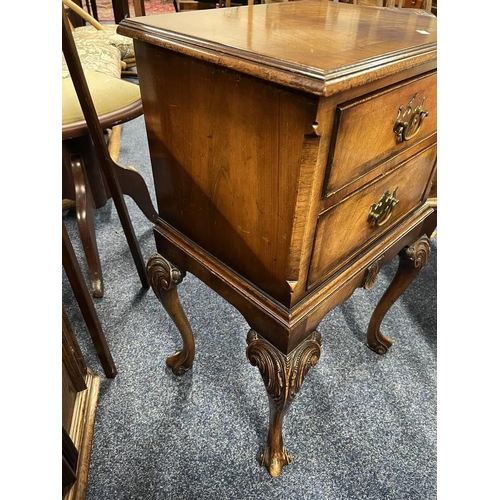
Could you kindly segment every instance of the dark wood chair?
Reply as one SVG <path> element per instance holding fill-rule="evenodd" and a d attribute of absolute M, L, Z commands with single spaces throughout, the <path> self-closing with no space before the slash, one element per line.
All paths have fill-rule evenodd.
<path fill-rule="evenodd" d="M 144 286 L 148 287 L 142 258 L 123 197 L 124 193 L 132 198 L 143 213 L 151 222 L 156 222 L 157 214 L 145 181 L 135 169 L 122 167 L 116 163 L 117 157 L 116 153 L 111 158 L 110 147 L 116 151 L 119 138 L 118 126 L 143 114 L 139 85 L 96 71 L 83 72 L 65 12 L 63 7 L 63 35 L 66 39 L 64 55 L 72 77 L 63 79 L 62 156 L 62 199 L 74 201 L 79 231 L 90 272 L 93 297 L 103 297 L 102 273 L 96 239 L 94 220 L 95 210 L 104 206 L 109 199 L 113 198 Z M 105 133 L 110 136 L 109 144 L 105 140 Z"/>
<path fill-rule="evenodd" d="M 72 0 L 61 0 L 67 12 L 71 30 L 74 36 L 78 52 L 83 52 L 82 66 L 85 68 L 87 58 L 93 58 L 92 47 L 96 44 L 103 44 L 116 49 L 119 53 L 119 59 L 118 76 L 127 76 L 137 76 L 137 72 L 132 69 L 136 67 L 134 47 L 132 39 L 117 34 L 117 24 L 107 23 L 102 24 L 92 15 L 81 7 L 82 6 Z M 143 4 L 139 1 L 135 0 L 136 5 L 135 10 L 135 16 L 145 15 Z M 75 18 L 84 22 L 74 26 Z"/>

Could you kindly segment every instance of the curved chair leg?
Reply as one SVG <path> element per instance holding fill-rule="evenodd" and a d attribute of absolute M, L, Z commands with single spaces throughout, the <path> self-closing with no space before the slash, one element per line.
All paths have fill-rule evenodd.
<path fill-rule="evenodd" d="M 258 335 L 254 330 L 250 330 L 247 337 L 247 357 L 252 365 L 258 367 L 267 390 L 269 402 L 269 428 L 266 446 L 260 458 L 261 465 L 266 466 L 271 476 L 277 478 L 280 474 L 283 466 L 291 463 L 292 457 L 284 445 L 282 433 L 283 418 L 293 400 L 298 393 L 305 377 L 310 368 L 316 365 L 320 358 L 322 341 L 319 333 L 314 331 L 289 354 L 285 355 L 270 343 Z"/>
<path fill-rule="evenodd" d="M 159 216 L 152 202 L 148 188 L 142 176 L 134 169 L 120 166 L 115 163 L 114 166 L 115 172 L 122 190 L 122 193 L 132 198 L 144 215 L 154 224 Z"/>
<path fill-rule="evenodd" d="M 194 359 L 195 349 L 195 343 L 191 327 L 182 307 L 179 300 L 176 287 L 183 280 L 185 273 L 177 268 L 160 255 L 155 252 L 150 258 L 147 264 L 146 269 L 149 282 L 155 294 L 179 330 L 183 341 L 183 348 L 167 359 L 166 363 L 172 370 L 174 374 L 181 375 L 191 368 Z"/>
<path fill-rule="evenodd" d="M 96 298 L 102 298 L 103 294 L 103 286 L 102 273 L 96 238 L 94 222 L 95 216 L 95 208 L 93 198 L 87 182 L 83 165 L 83 161 L 78 155 L 71 155 L 70 160 L 75 189 L 75 205 L 78 228 L 89 269 L 92 287 L 92 295 Z"/>
<path fill-rule="evenodd" d="M 110 156 L 113 161 L 113 166 L 123 194 L 129 196 L 134 201 L 145 216 L 154 224 L 159 216 L 152 202 L 148 188 L 142 176 L 132 167 L 124 167 L 118 164 L 119 156 L 121 132 L 121 125 L 115 125 L 112 129 L 108 129 L 108 148 Z"/>
<path fill-rule="evenodd" d="M 386 314 L 390 308 L 421 271 L 426 264 L 430 254 L 430 242 L 428 237 L 424 235 L 417 240 L 413 245 L 404 248 L 399 254 L 400 261 L 398 269 L 391 283 L 377 305 L 373 313 L 368 327 L 367 338 L 368 346 L 378 354 L 385 354 L 392 344 L 392 340 L 384 335 L 380 332 L 380 326 Z"/>

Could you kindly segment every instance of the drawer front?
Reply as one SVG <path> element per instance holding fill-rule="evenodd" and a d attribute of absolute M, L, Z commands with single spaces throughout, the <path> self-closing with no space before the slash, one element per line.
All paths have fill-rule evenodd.
<path fill-rule="evenodd" d="M 308 280 L 308 288 L 319 280 L 330 275 L 363 252 L 372 242 L 390 229 L 424 201 L 424 195 L 431 176 L 436 159 L 437 146 L 434 144 L 411 158 L 387 174 L 360 189 L 323 213 L 318 218 Z"/>
<path fill-rule="evenodd" d="M 421 139 L 434 133 L 437 127 L 437 119 L 436 72 L 432 74 L 407 81 L 387 88 L 382 91 L 342 104 L 337 107 L 324 190 L 324 198 L 331 195 L 376 167 L 381 162 L 409 147 Z"/>

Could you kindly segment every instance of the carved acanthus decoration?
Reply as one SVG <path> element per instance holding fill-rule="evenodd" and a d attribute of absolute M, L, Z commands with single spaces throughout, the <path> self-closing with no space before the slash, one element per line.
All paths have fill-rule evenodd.
<path fill-rule="evenodd" d="M 429 238 L 425 235 L 424 235 L 412 245 L 403 249 L 403 257 L 412 262 L 415 268 L 423 268 L 427 263 L 430 255 L 430 251 L 431 247 Z"/>
<path fill-rule="evenodd" d="M 316 365 L 320 357 L 322 340 L 320 334 L 315 331 L 303 342 L 287 356 L 283 354 L 271 344 L 257 334 L 254 330 L 250 330 L 247 339 L 247 356 L 251 364 L 258 367 L 266 387 L 268 393 L 277 409 L 283 411 L 293 400 L 298 393 L 305 377 L 310 368 Z"/>
<path fill-rule="evenodd" d="M 282 435 L 282 426 L 283 418 L 288 408 L 298 393 L 306 375 L 310 368 L 316 365 L 320 357 L 322 340 L 320 334 L 314 331 L 288 355 L 283 354 L 271 344 L 257 334 L 254 330 L 250 330 L 247 337 L 247 356 L 251 364 L 258 367 L 267 390 L 270 408 L 270 416 L 269 431 L 266 445 L 261 457 L 261 464 L 267 467 L 271 476 L 276 477 L 280 475 L 282 467 L 290 463 L 293 458 L 284 445 Z"/>
<path fill-rule="evenodd" d="M 362 287 L 368 290 L 373 288 L 374 284 L 376 283 L 383 259 L 384 256 L 382 256 L 368 267 L 366 271 L 364 280 L 362 284 Z"/>
<path fill-rule="evenodd" d="M 157 253 L 153 253 L 148 261 L 146 270 L 149 282 L 158 298 L 161 291 L 168 290 L 181 283 L 186 273 L 180 270 Z"/>

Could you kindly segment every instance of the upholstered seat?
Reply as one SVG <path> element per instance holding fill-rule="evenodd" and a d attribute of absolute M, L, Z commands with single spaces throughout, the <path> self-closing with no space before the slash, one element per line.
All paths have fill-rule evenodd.
<path fill-rule="evenodd" d="M 100 72 L 115 78 L 120 78 L 122 69 L 121 57 L 119 49 L 106 43 L 87 40 L 81 41 L 75 44 L 80 61 L 84 70 L 88 70 Z M 62 78 L 64 79 L 70 76 L 64 56 L 62 56 Z"/>
<path fill-rule="evenodd" d="M 117 25 L 102 24 L 102 29 L 98 30 L 94 27 L 89 25 L 75 28 L 73 34 L 76 44 L 80 41 L 93 41 L 102 42 L 115 47 L 120 51 L 121 58 L 124 59 L 135 57 L 133 42 L 131 38 L 116 33 Z"/>
<path fill-rule="evenodd" d="M 113 126 L 113 114 L 120 113 L 116 120 L 122 123 L 124 119 L 124 110 L 129 108 L 132 115 L 139 116 L 142 112 L 142 104 L 139 85 L 96 71 L 83 70 L 95 108 L 103 128 L 109 128 Z M 86 124 L 82 109 L 71 78 L 62 79 L 62 113 L 63 139 L 78 135 L 82 128 L 86 130 Z"/>
<path fill-rule="evenodd" d="M 133 39 L 116 33 L 117 24 L 101 24 L 83 9 L 71 0 L 62 0 L 63 5 L 81 17 L 87 24 L 71 29 L 77 50 L 83 69 L 89 69 L 97 71 L 102 71 L 113 76 L 119 77 L 125 74 L 136 73 L 126 70 L 135 67 L 135 57 Z M 63 57 L 63 79 L 68 74 Z"/>

